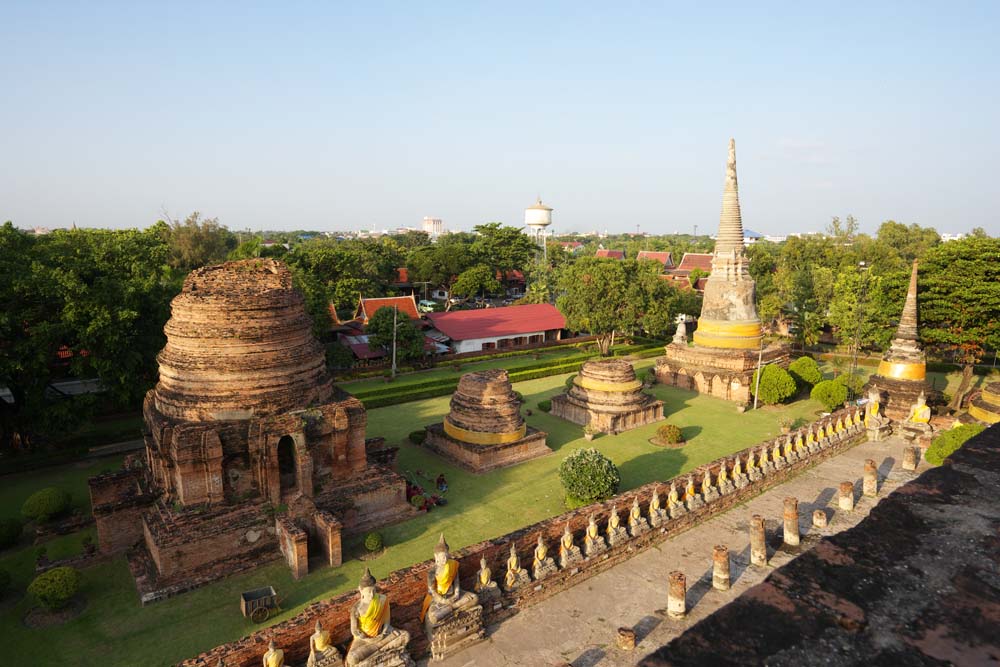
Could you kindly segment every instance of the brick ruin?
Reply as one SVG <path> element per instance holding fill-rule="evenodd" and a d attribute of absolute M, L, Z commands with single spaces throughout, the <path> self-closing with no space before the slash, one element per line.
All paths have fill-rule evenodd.
<path fill-rule="evenodd" d="M 619 359 L 605 359 L 586 362 L 566 393 L 554 397 L 551 401 L 551 414 L 581 425 L 589 425 L 597 431 L 614 434 L 664 419 L 664 403 L 642 392 L 642 382 L 637 379 L 633 366 L 627 361 Z"/>
<path fill-rule="evenodd" d="M 391 451 L 377 449 L 380 443 L 365 441 L 366 412 L 361 402 L 334 387 L 326 370 L 324 351 L 312 334 L 302 295 L 292 287 L 291 271 L 278 261 L 254 259 L 201 268 L 191 273 L 171 305 L 172 314 L 164 329 L 168 342 L 158 356 L 160 380 L 144 399 L 145 457 L 121 471 L 89 480 L 101 551 L 112 552 L 132 547 L 129 561 L 145 602 L 283 556 L 297 578 L 307 572 L 309 556 L 320 554 L 325 563 L 340 564 L 340 531 L 359 531 L 411 516 L 414 511 L 405 500 L 405 480 L 380 462 L 392 461 Z"/>
<path fill-rule="evenodd" d="M 597 556 L 588 557 L 511 592 L 498 586 L 498 598 L 483 608 L 484 624 L 494 624 L 614 566 L 719 513 L 730 510 L 758 494 L 865 440 L 860 410 L 842 410 L 792 433 L 777 437 L 695 469 L 675 479 L 641 486 L 608 500 L 572 510 L 504 535 L 451 552 L 458 561 L 461 589 L 474 591 L 481 559 L 485 559 L 495 581 L 502 581 L 512 544 L 523 564 L 530 562 L 539 537 L 554 551 L 567 525 L 577 546 L 583 545 L 590 514 L 598 516 L 602 536 L 611 512 L 618 510 L 624 526 L 628 507 L 637 499 L 644 517 L 653 515 L 650 504 L 654 492 L 664 508 L 671 480 L 681 489 L 681 503 L 693 507 L 675 516 L 665 516 L 649 529 L 629 534 Z M 181 663 L 182 667 L 215 667 L 220 660 L 228 667 L 256 667 L 271 640 L 284 651 L 289 664 L 304 664 L 309 652 L 309 638 L 318 620 L 331 634 L 331 640 L 343 650 L 350 640 L 349 608 L 357 599 L 357 592 L 351 591 L 311 605 L 295 617 L 213 649 Z M 433 561 L 426 561 L 378 578 L 380 589 L 391 601 L 393 626 L 410 632 L 408 650 L 413 657 L 425 656 L 430 651 L 419 615 Z M 795 447 L 793 456 L 774 458 L 773 451 L 790 443 L 810 443 L 810 447 Z M 690 482 L 696 498 L 685 498 L 683 487 Z M 755 462 L 752 474 L 747 463 L 752 457 Z"/>
<path fill-rule="evenodd" d="M 526 424 L 520 412 L 521 404 L 514 392 L 506 370 L 491 369 L 466 374 L 461 377 L 450 402 L 450 411 L 442 422 L 426 427 L 425 447 L 476 474 L 521 462 L 551 453 L 545 442 L 547 434 Z"/>

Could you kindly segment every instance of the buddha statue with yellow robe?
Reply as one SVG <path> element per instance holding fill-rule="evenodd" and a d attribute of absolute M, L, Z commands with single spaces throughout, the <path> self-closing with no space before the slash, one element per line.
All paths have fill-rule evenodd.
<path fill-rule="evenodd" d="M 458 561 L 450 558 L 450 549 L 442 533 L 434 550 L 434 568 L 427 573 L 427 589 L 419 619 L 431 626 L 436 626 L 458 611 L 478 605 L 478 597 L 474 593 L 461 590 L 458 574 L 459 568 Z"/>
<path fill-rule="evenodd" d="M 926 403 L 926 397 L 923 391 L 921 392 L 909 412 L 907 419 L 901 424 L 900 433 L 904 438 L 911 441 L 930 434 L 933 430 L 930 424 L 931 414 L 931 409 Z"/>
<path fill-rule="evenodd" d="M 589 514 L 587 530 L 585 534 L 584 551 L 585 555 L 589 558 L 599 554 L 607 550 L 607 545 L 603 536 L 601 535 L 593 513 Z"/>
<path fill-rule="evenodd" d="M 703 474 L 700 490 L 703 498 L 705 502 L 712 502 L 720 496 L 719 491 L 713 483 L 710 470 L 706 468 Z"/>
<path fill-rule="evenodd" d="M 488 565 L 484 556 L 480 562 L 480 568 L 478 572 L 475 587 L 475 592 L 481 596 L 483 595 L 484 591 L 492 590 L 498 592 L 498 587 L 496 583 L 492 578 L 492 572 Z"/>
<path fill-rule="evenodd" d="M 564 530 L 560 539 L 559 554 L 559 564 L 562 569 L 566 569 L 583 560 L 583 556 L 579 548 L 574 543 L 572 534 L 569 528 L 568 521 L 564 526 Z"/>
<path fill-rule="evenodd" d="M 532 574 L 534 580 L 538 581 L 558 571 L 553 558 L 549 556 L 543 537 L 540 532 L 538 536 L 535 548 L 533 551 Z"/>
<path fill-rule="evenodd" d="M 342 664 L 339 652 L 331 643 L 330 633 L 322 628 L 321 622 L 317 620 L 315 626 L 314 632 L 309 638 L 310 651 L 307 663 L 307 667 L 341 667 Z"/>
<path fill-rule="evenodd" d="M 282 649 L 277 649 L 274 642 L 272 639 L 269 643 L 268 649 L 262 657 L 262 663 L 263 667 L 284 667 L 284 653 Z"/>
<path fill-rule="evenodd" d="M 693 476 L 689 476 L 685 488 L 685 502 L 688 510 L 691 511 L 699 508 L 703 506 L 704 502 L 701 495 L 697 493 Z"/>
<path fill-rule="evenodd" d="M 375 579 L 367 568 L 358 586 L 359 600 L 350 608 L 350 618 L 352 641 L 346 655 L 346 663 L 348 667 L 367 667 L 391 661 L 411 667 L 414 663 L 405 650 L 410 638 L 407 631 L 393 628 L 391 624 L 390 604 L 386 595 L 377 592 Z"/>
<path fill-rule="evenodd" d="M 512 591 L 522 585 L 530 585 L 531 582 L 529 573 L 524 569 L 520 567 L 519 559 L 516 550 L 515 545 L 511 544 L 509 556 L 507 560 L 507 571 L 505 576 L 504 585 L 505 590 Z"/>
<path fill-rule="evenodd" d="M 776 440 L 772 446 L 771 457 L 771 461 L 775 468 L 778 469 L 783 468 L 786 462 L 782 452 L 781 444 Z"/>
<path fill-rule="evenodd" d="M 625 528 L 621 526 L 620 517 L 618 513 L 617 505 L 615 505 L 610 513 L 606 529 L 607 541 L 609 546 L 613 547 L 620 543 L 626 541 L 628 536 Z"/>
<path fill-rule="evenodd" d="M 642 514 L 637 495 L 633 501 L 632 505 L 629 512 L 628 525 L 628 531 L 631 536 L 635 537 L 649 530 L 650 527 L 648 522 Z"/>
<path fill-rule="evenodd" d="M 658 527 L 669 518 L 669 514 L 661 505 L 658 486 L 654 486 L 651 496 L 648 508 L 648 516 L 649 522 L 652 527 Z"/>
<path fill-rule="evenodd" d="M 687 509 L 681 499 L 675 483 L 672 479 L 670 485 L 670 489 L 668 493 L 668 510 L 671 518 L 675 518 L 687 513 Z"/>
<path fill-rule="evenodd" d="M 866 428 L 875 428 L 883 426 L 887 420 L 880 414 L 881 408 L 881 397 L 879 391 L 875 387 L 871 387 L 867 396 L 868 402 L 865 408 L 865 419 L 864 421 Z"/>

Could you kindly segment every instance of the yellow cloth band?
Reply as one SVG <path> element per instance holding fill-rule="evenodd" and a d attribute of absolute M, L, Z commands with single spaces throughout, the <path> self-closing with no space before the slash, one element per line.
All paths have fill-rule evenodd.
<path fill-rule="evenodd" d="M 1000 407 L 1000 395 L 991 393 L 987 390 L 984 390 L 981 395 L 982 399 L 986 402 L 992 405 Z"/>
<path fill-rule="evenodd" d="M 980 421 L 992 424 L 1000 422 L 1000 414 L 989 412 L 975 405 L 970 405 L 968 411 L 969 415 Z"/>
<path fill-rule="evenodd" d="M 489 445 L 508 444 L 519 440 L 525 437 L 526 431 L 526 424 L 522 424 L 519 429 L 511 432 L 502 432 L 498 433 L 490 432 L 480 432 L 468 430 L 457 426 L 451 423 L 447 416 L 443 421 L 444 431 L 450 436 L 455 439 L 472 444 Z"/>
<path fill-rule="evenodd" d="M 695 344 L 710 347 L 738 349 L 755 349 L 760 346 L 761 330 L 760 322 L 739 322 L 703 320 L 698 321 L 698 327 L 693 336 Z"/>
<path fill-rule="evenodd" d="M 358 617 L 358 622 L 359 628 L 367 637 L 374 637 L 381 633 L 382 628 L 389 616 L 389 604 L 384 594 L 376 594 L 370 603 L 365 613 Z"/>
<path fill-rule="evenodd" d="M 925 362 L 910 363 L 892 362 L 882 360 L 879 365 L 877 372 L 879 376 L 893 379 L 918 381 L 926 379 L 926 366 Z"/>
<path fill-rule="evenodd" d="M 589 390 L 609 392 L 632 392 L 641 389 L 643 383 L 638 380 L 622 383 L 606 382 L 577 375 L 573 382 L 582 388 Z"/>

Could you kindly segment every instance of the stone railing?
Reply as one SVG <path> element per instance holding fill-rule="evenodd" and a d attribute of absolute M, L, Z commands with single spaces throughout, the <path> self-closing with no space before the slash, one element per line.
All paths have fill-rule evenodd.
<path fill-rule="evenodd" d="M 500 601 L 483 611 L 484 624 L 493 624 L 616 565 L 645 550 L 751 498 L 865 439 L 864 426 L 855 422 L 855 409 L 844 409 L 787 435 L 782 435 L 697 468 L 674 479 L 683 503 L 683 490 L 690 478 L 701 501 L 657 526 L 626 539 L 602 553 L 509 593 L 501 590 Z M 590 514 L 596 515 L 603 536 L 610 512 L 618 510 L 622 527 L 627 527 L 629 509 L 637 498 L 644 517 L 649 517 L 649 504 L 654 492 L 658 493 L 662 508 L 667 509 L 670 480 L 640 486 L 606 501 L 575 509 L 507 534 L 455 551 L 462 588 L 473 591 L 481 559 L 485 559 L 497 582 L 503 582 L 506 562 L 512 543 L 521 558 L 521 565 L 530 569 L 531 555 L 540 534 L 551 550 L 555 550 L 567 523 L 576 543 L 581 548 Z M 349 611 L 358 594 L 350 591 L 311 605 L 292 618 L 182 662 L 182 667 L 216 667 L 220 659 L 226 667 L 257 667 L 270 639 L 283 650 L 290 664 L 305 663 L 309 649 L 309 638 L 318 619 L 329 632 L 334 643 L 343 646 L 350 641 Z M 409 652 L 414 656 L 426 655 L 429 646 L 418 617 L 426 588 L 426 576 L 434 561 L 430 560 L 393 572 L 378 583 L 392 603 L 392 625 L 410 631 Z M 784 458 L 786 446 L 801 439 L 802 446 L 791 457 Z M 733 477 L 737 458 L 745 476 L 737 484 Z M 719 474 L 724 466 L 728 484 L 718 485 Z M 747 462 L 752 455 L 756 471 L 748 475 Z M 782 456 L 777 462 L 772 458 L 777 445 Z M 823 433 L 810 444 L 809 433 Z M 852 422 L 836 431 L 837 422 Z M 707 472 L 711 487 L 702 487 Z"/>

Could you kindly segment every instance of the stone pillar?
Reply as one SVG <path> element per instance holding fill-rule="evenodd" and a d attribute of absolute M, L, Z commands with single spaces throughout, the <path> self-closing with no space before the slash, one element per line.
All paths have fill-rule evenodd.
<path fill-rule="evenodd" d="M 619 648 L 625 650 L 633 650 L 636 645 L 636 633 L 632 628 L 624 627 L 619 627 L 616 634 L 616 641 Z"/>
<path fill-rule="evenodd" d="M 716 545 L 713 550 L 713 587 L 717 590 L 725 591 L 730 589 L 730 559 L 728 549 L 725 545 Z"/>
<path fill-rule="evenodd" d="M 853 483 L 849 481 L 839 483 L 839 509 L 846 511 L 852 511 L 854 508 L 854 490 Z"/>
<path fill-rule="evenodd" d="M 877 496 L 878 486 L 878 476 L 876 462 L 872 459 L 867 459 L 864 464 L 863 487 L 863 495 L 873 497 Z"/>
<path fill-rule="evenodd" d="M 823 528 L 827 527 L 827 516 L 825 510 L 818 509 L 813 512 L 813 526 L 819 528 Z"/>
<path fill-rule="evenodd" d="M 787 496 L 784 500 L 783 519 L 783 540 L 785 545 L 794 547 L 799 545 L 800 541 L 798 522 L 798 502 L 796 498 Z"/>
<path fill-rule="evenodd" d="M 904 470 L 914 471 L 917 469 L 920 456 L 920 447 L 904 447 L 903 454 L 902 466 Z"/>
<path fill-rule="evenodd" d="M 763 566 L 767 564 L 767 557 L 766 540 L 764 520 L 760 515 L 753 515 L 750 522 L 750 559 L 752 565 Z"/>
<path fill-rule="evenodd" d="M 670 617 L 678 619 L 683 618 L 686 614 L 686 579 L 684 573 L 677 571 L 672 571 L 668 577 L 668 597 L 667 610 Z"/>

